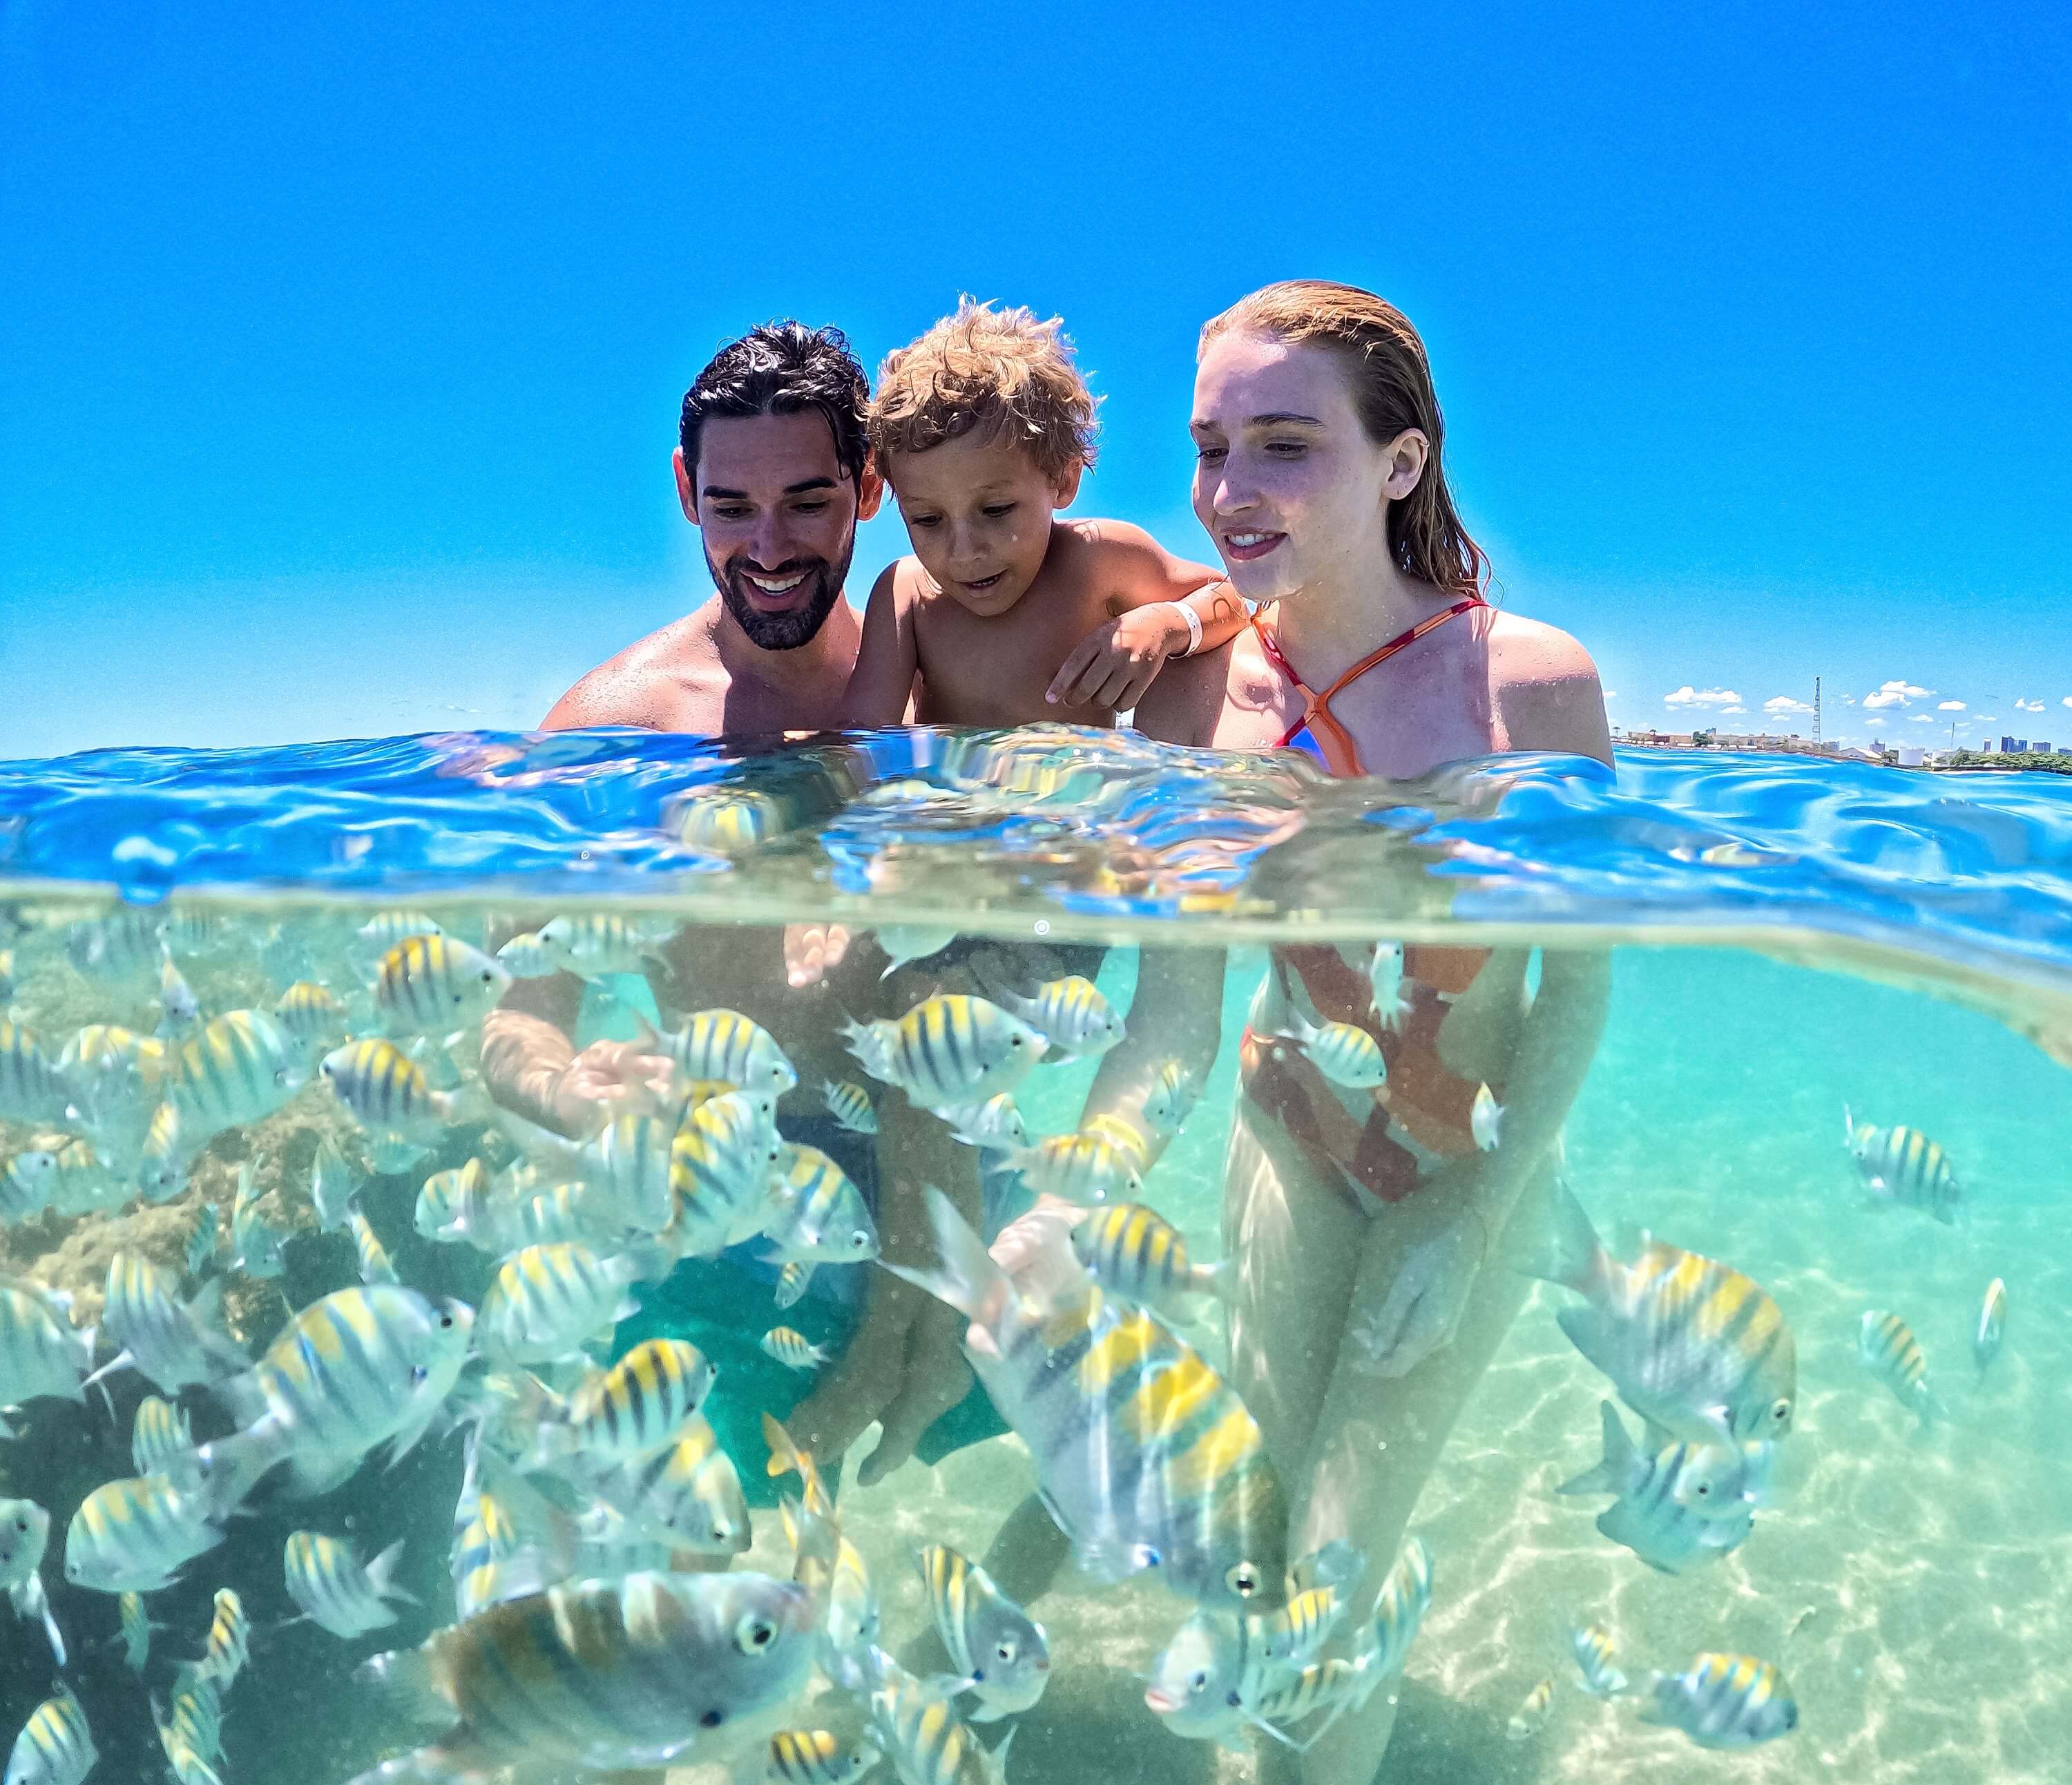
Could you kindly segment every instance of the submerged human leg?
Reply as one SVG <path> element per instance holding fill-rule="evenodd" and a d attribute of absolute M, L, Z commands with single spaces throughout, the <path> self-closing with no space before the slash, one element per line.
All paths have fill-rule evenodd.
<path fill-rule="evenodd" d="M 1452 1342 L 1398 1380 L 1375 1376 L 1357 1341 L 1348 1339 L 1329 1384 L 1309 1465 L 1301 1477 L 1290 1550 L 1304 1554 L 1337 1537 L 1350 1540 L 1369 1560 L 1362 1605 L 1395 1561 L 1419 1496 L 1440 1458 L 1449 1434 L 1531 1289 L 1531 1281 L 1516 1268 L 1542 1229 L 1552 1162 L 1515 1206 L 1481 1268 Z M 1396 1692 L 1386 1682 L 1363 1709 L 1343 1716 L 1301 1758 L 1301 1785 L 1367 1785 L 1382 1762 L 1395 1722 Z M 1355 1316 L 1388 1293 L 1390 1259 L 1372 1254 L 1354 1296 Z"/>

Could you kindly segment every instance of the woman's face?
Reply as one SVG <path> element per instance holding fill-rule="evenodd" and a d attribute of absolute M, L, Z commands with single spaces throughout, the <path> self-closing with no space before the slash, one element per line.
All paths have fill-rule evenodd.
<path fill-rule="evenodd" d="M 1198 450 L 1193 504 L 1241 596 L 1256 603 L 1272 601 L 1389 562 L 1386 515 L 1390 501 L 1410 492 L 1424 467 L 1424 438 L 1412 431 L 1386 447 L 1375 445 L 1359 423 L 1344 365 L 1331 350 L 1234 330 L 1213 339 L 1198 365 L 1191 430 Z"/>

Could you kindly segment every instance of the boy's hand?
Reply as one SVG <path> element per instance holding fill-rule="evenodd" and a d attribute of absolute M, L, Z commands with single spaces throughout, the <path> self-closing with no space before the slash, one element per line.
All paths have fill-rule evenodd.
<path fill-rule="evenodd" d="M 1117 711 L 1131 709 L 1157 677 L 1167 656 L 1186 648 L 1191 640 L 1188 627 L 1170 603 L 1161 602 L 1130 611 L 1096 628 L 1076 646 L 1051 683 L 1045 698 L 1051 704 L 1099 706 Z"/>
<path fill-rule="evenodd" d="M 787 981 L 794 989 L 816 984 L 841 963 L 849 945 L 850 934 L 845 927 L 836 924 L 795 924 L 785 926 L 782 941 Z"/>

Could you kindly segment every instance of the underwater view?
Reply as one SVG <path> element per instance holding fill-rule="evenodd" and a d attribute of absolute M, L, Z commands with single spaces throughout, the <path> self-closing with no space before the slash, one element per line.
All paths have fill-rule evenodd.
<path fill-rule="evenodd" d="M 1299 755 L 1184 751 L 1120 733 L 1037 726 L 1008 734 L 911 730 L 744 745 L 626 733 L 458 734 L 238 752 L 126 750 L 0 766 L 0 1571 L 15 1618 L 0 1664 L 9 1785 L 158 1779 L 308 1785 L 1056 1780 L 2038 1782 L 2064 1779 L 2072 1715 L 2056 1664 L 2072 1602 L 2072 1253 L 2063 1230 L 2072 1067 L 2072 781 L 1693 751 L 1490 759 L 1411 784 L 1326 778 Z"/>

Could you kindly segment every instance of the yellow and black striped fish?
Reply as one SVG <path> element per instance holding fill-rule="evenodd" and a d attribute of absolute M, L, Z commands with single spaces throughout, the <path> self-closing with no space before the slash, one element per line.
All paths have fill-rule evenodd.
<path fill-rule="evenodd" d="M 1772 1664 L 1745 1655 L 1708 1652 L 1698 1655 L 1683 1674 L 1652 1673 L 1646 1689 L 1651 1701 L 1638 1713 L 1641 1721 L 1679 1729 L 1697 1746 L 1714 1750 L 1745 1747 L 1778 1738 L 1796 1729 L 1799 1712 L 1780 1671 Z"/>
<path fill-rule="evenodd" d="M 249 1655 L 251 1627 L 238 1594 L 228 1587 L 218 1590 L 213 1599 L 213 1616 L 201 1665 L 203 1673 L 222 1692 L 228 1691 L 245 1664 Z"/>
<path fill-rule="evenodd" d="M 140 1476 L 167 1472 L 178 1466 L 193 1449 L 189 1417 L 185 1410 L 155 1396 L 147 1395 L 139 1402 L 133 1418 L 131 1441 L 133 1462 Z"/>
<path fill-rule="evenodd" d="M 863 1193 L 833 1158 L 816 1146 L 782 1144 L 767 1189 L 774 1212 L 765 1229 L 775 1245 L 774 1261 L 865 1263 L 879 1254 L 878 1236 Z"/>
<path fill-rule="evenodd" d="M 35 1035 L 29 1030 L 0 1017 L 0 1120 L 29 1124 L 63 1121 L 72 1101 L 68 1085 L 55 1063 L 47 1057 Z"/>
<path fill-rule="evenodd" d="M 626 1294 L 630 1283 L 666 1274 L 671 1261 L 653 1245 L 605 1259 L 580 1244 L 563 1243 L 524 1247 L 505 1259 L 495 1273 L 477 1317 L 478 1343 L 487 1355 L 517 1363 L 539 1363 L 570 1355 L 634 1310 Z"/>
<path fill-rule="evenodd" d="M 783 1096 L 798 1084 L 798 1075 L 787 1056 L 768 1030 L 738 1011 L 717 1007 L 696 1012 L 680 1030 L 663 1031 L 648 1027 L 643 1043 L 668 1055 L 684 1077 L 693 1081 L 718 1081 L 741 1091 Z"/>
<path fill-rule="evenodd" d="M 171 1068 L 171 1100 L 178 1108 L 183 1144 L 191 1152 L 207 1139 L 232 1127 L 257 1122 L 284 1106 L 308 1080 L 308 1071 L 301 1047 L 272 1015 L 261 1010 L 235 1010 L 214 1018 L 179 1047 Z"/>
<path fill-rule="evenodd" d="M 1529 1739 L 1545 1725 L 1550 1713 L 1555 1685 L 1552 1676 L 1544 1678 L 1528 1692 L 1520 1706 L 1507 1721 L 1507 1734 L 1513 1742 Z"/>
<path fill-rule="evenodd" d="M 210 1508 L 201 1494 L 176 1487 L 172 1479 L 161 1474 L 107 1482 L 87 1496 L 74 1515 L 67 1532 L 64 1569 L 67 1579 L 75 1586 L 111 1593 L 154 1591 L 172 1582 L 187 1563 L 224 1541 L 224 1532 L 210 1516 Z"/>
<path fill-rule="evenodd" d="M 915 1006 L 902 1018 L 845 1024 L 843 1031 L 852 1051 L 869 1076 L 902 1090 L 914 1104 L 931 1109 L 959 1108 L 985 1102 L 999 1092 L 1014 1090 L 1042 1057 L 1049 1043 L 1036 1030 L 987 999 L 962 994 L 938 993 Z"/>
<path fill-rule="evenodd" d="M 565 1405 L 542 1422 L 536 1444 L 536 1462 L 543 1465 L 569 1454 L 611 1462 L 635 1460 L 675 1443 L 704 1403 L 716 1372 L 700 1348 L 684 1340 L 648 1339 L 635 1346 L 609 1369 L 594 1372 L 571 1394 Z"/>
<path fill-rule="evenodd" d="M 746 1550 L 753 1539 L 749 1511 L 735 1466 L 709 1421 L 693 1415 L 674 1444 L 645 1459 L 631 1462 L 595 1483 L 597 1492 L 627 1522 L 635 1536 L 704 1554 L 737 1555 Z"/>
<path fill-rule="evenodd" d="M 1897 1314 L 1885 1310 L 1867 1310 L 1860 1322 L 1859 1347 L 1863 1360 L 1901 1404 L 1915 1413 L 1923 1430 L 1931 1428 L 1938 1417 L 1947 1418 L 1949 1412 L 1928 1384 L 1924 1355 L 1911 1328 Z"/>
<path fill-rule="evenodd" d="M 324 1056 L 319 1070 L 339 1099 L 364 1125 L 371 1129 L 407 1137 L 427 1137 L 454 1117 L 454 1094 L 434 1091 L 423 1070 L 405 1052 L 386 1039 L 367 1039 L 345 1044 Z"/>
<path fill-rule="evenodd" d="M 1032 1192 L 1082 1204 L 1100 1203 L 1117 1196 L 1133 1202 L 1143 1195 L 1144 1189 L 1133 1154 L 1097 1133 L 1075 1133 L 1047 1137 L 1027 1147 L 1008 1151 L 1005 1162 L 1020 1174 Z"/>
<path fill-rule="evenodd" d="M 752 1100 L 741 1093 L 730 1093 L 706 1102 L 690 1114 L 672 1141 L 669 1186 L 674 1208 L 665 1235 L 680 1256 L 710 1256 L 758 1232 L 768 1211 L 765 1188 L 783 1155 L 783 1144 Z"/>
<path fill-rule="evenodd" d="M 1593 1697 L 1609 1697 L 1624 1692 L 1629 1684 L 1626 1676 L 1615 1665 L 1617 1647 L 1609 1631 L 1598 1623 L 1571 1625 L 1568 1633 L 1570 1644 L 1583 1680 L 1585 1689 Z"/>
<path fill-rule="evenodd" d="M 1193 1263 L 1185 1237 L 1153 1208 L 1141 1203 L 1124 1203 L 1095 1210 L 1072 1228 L 1072 1245 L 1077 1257 L 1106 1291 L 1124 1302 L 1151 1308 L 1170 1318 L 1188 1319 L 1194 1299 L 1202 1294 L 1226 1295 L 1230 1293 L 1235 1263 L 1228 1259 L 1211 1266 Z"/>
<path fill-rule="evenodd" d="M 1845 1142 L 1875 1208 L 1896 1206 L 1919 1209 L 1945 1225 L 1955 1225 L 1964 1199 L 1963 1191 L 1942 1145 L 1918 1131 L 1901 1125 L 1883 1129 L 1868 1122 L 1858 1123 L 1844 1105 Z"/>
<path fill-rule="evenodd" d="M 1648 1237 L 1633 1265 L 1623 1265 L 1605 1252 L 1586 1215 L 1565 1184 L 1556 1182 L 1552 1250 L 1528 1272 L 1579 1291 L 1589 1305 L 1561 1311 L 1558 1323 L 1583 1355 L 1610 1379 L 1630 1408 L 1678 1437 L 1700 1445 L 1720 1442 L 1722 1427 L 1740 1441 L 1780 1439 L 1790 1429 L 1796 1403 L 1795 1341 L 1775 1301 L 1754 1281 L 1725 1264 Z"/>
<path fill-rule="evenodd" d="M 771 1738 L 766 1779 L 769 1785 L 849 1785 L 874 1767 L 882 1758 L 882 1751 L 867 1735 L 846 1744 L 825 1729 L 779 1731 Z"/>
<path fill-rule="evenodd" d="M 456 1726 L 431 1752 L 432 1762 L 487 1773 L 522 1759 L 532 1769 L 586 1771 L 664 1766 L 707 1737 L 786 1701 L 804 1685 L 812 1666 L 818 1604 L 812 1593 L 794 1583 L 746 1571 L 703 1573 L 641 1572 L 552 1587 L 493 1603 L 430 1639 L 421 1650 L 379 1658 L 365 1670 L 375 1678 L 419 1680 L 451 1705 Z"/>
<path fill-rule="evenodd" d="M 1047 1505 L 1091 1569 L 1113 1577 L 1154 1569 L 1177 1592 L 1211 1606 L 1253 1610 L 1276 1606 L 1285 1599 L 1287 1503 L 1257 1425 L 1236 1392 L 1202 1356 L 1151 1314 L 1120 1308 L 1087 1278 L 1040 1303 L 1018 1294 L 948 1199 L 931 1189 L 927 1200 L 943 1264 L 939 1270 L 896 1272 L 960 1311 L 976 1330 L 964 1348 L 996 1408 L 1030 1448 Z"/>
<path fill-rule="evenodd" d="M 870 1702 L 872 1731 L 902 1779 L 915 1785 L 1005 1785 L 1005 1762 L 1013 1731 L 993 1750 L 988 1752 L 955 1713 L 949 1701 L 916 1680 L 882 1652 L 874 1652 L 870 1672 L 874 1682 Z"/>
<path fill-rule="evenodd" d="M 917 1552 L 916 1559 L 938 1632 L 958 1676 L 968 1680 L 980 1705 L 972 1720 L 984 1722 L 1030 1709 L 1040 1700 L 1050 1677 L 1050 1660 L 1045 1629 L 1002 1591 L 985 1569 L 947 1545 L 931 1544 Z"/>
<path fill-rule="evenodd" d="M 386 1249 L 366 1215 L 357 1194 L 348 1199 L 346 1208 L 346 1222 L 356 1249 L 361 1282 L 368 1285 L 393 1285 L 400 1283 L 399 1277 Z"/>
<path fill-rule="evenodd" d="M 287 1591 L 305 1615 L 330 1633 L 347 1640 L 395 1623 L 397 1614 L 388 1600 L 409 1598 L 392 1582 L 405 1545 L 400 1538 L 371 1562 L 362 1565 L 350 1545 L 318 1532 L 304 1530 L 291 1533 L 283 1551 L 284 1579 Z"/>
<path fill-rule="evenodd" d="M 456 1381 L 468 1354 L 475 1317 L 467 1305 L 452 1300 L 436 1302 L 402 1286 L 379 1285 L 340 1289 L 322 1298 L 294 1317 L 246 1375 L 224 1384 L 220 1390 L 243 1422 L 241 1430 L 204 1446 L 196 1456 L 212 1504 L 224 1510 L 237 1505 L 268 1469 L 293 1458 L 333 1483 L 376 1446 L 393 1439 L 397 1456 L 408 1450 L 428 1427 Z"/>
<path fill-rule="evenodd" d="M 1987 1369 L 1998 1355 L 2004 1342 L 2007 1316 L 2007 1294 L 2004 1281 L 1997 1277 L 1988 1285 L 1973 1338 L 1973 1356 L 1981 1381 Z"/>
<path fill-rule="evenodd" d="M 327 987 L 310 981 L 298 981 L 289 985 L 273 1006 L 273 1014 L 286 1031 L 303 1048 L 306 1056 L 313 1054 L 326 1043 L 343 1037 L 349 1027 L 345 1006 Z"/>
<path fill-rule="evenodd" d="M 1127 1025 L 1096 985 L 1082 976 L 1074 975 L 1045 983 L 1027 998 L 1002 992 L 997 1001 L 1043 1035 L 1049 1044 L 1046 1057 L 1053 1061 L 1092 1058 L 1107 1051 L 1124 1039 Z"/>
<path fill-rule="evenodd" d="M 17 1737 L 9 1756 L 5 1777 L 23 1785 L 80 1785 L 100 1758 L 82 1709 L 68 1688 L 60 1688 L 57 1695 L 39 1705 Z"/>
<path fill-rule="evenodd" d="M 828 1110 L 837 1125 L 848 1132 L 865 1135 L 876 1134 L 878 1125 L 874 1108 L 866 1089 L 852 1081 L 842 1080 L 825 1084 L 823 1094 Z"/>
<path fill-rule="evenodd" d="M 381 957 L 374 990 L 375 1007 L 390 1034 L 407 1035 L 465 1026 L 492 1007 L 512 981 L 509 969 L 469 944 L 442 934 L 409 937 L 395 944 Z"/>

